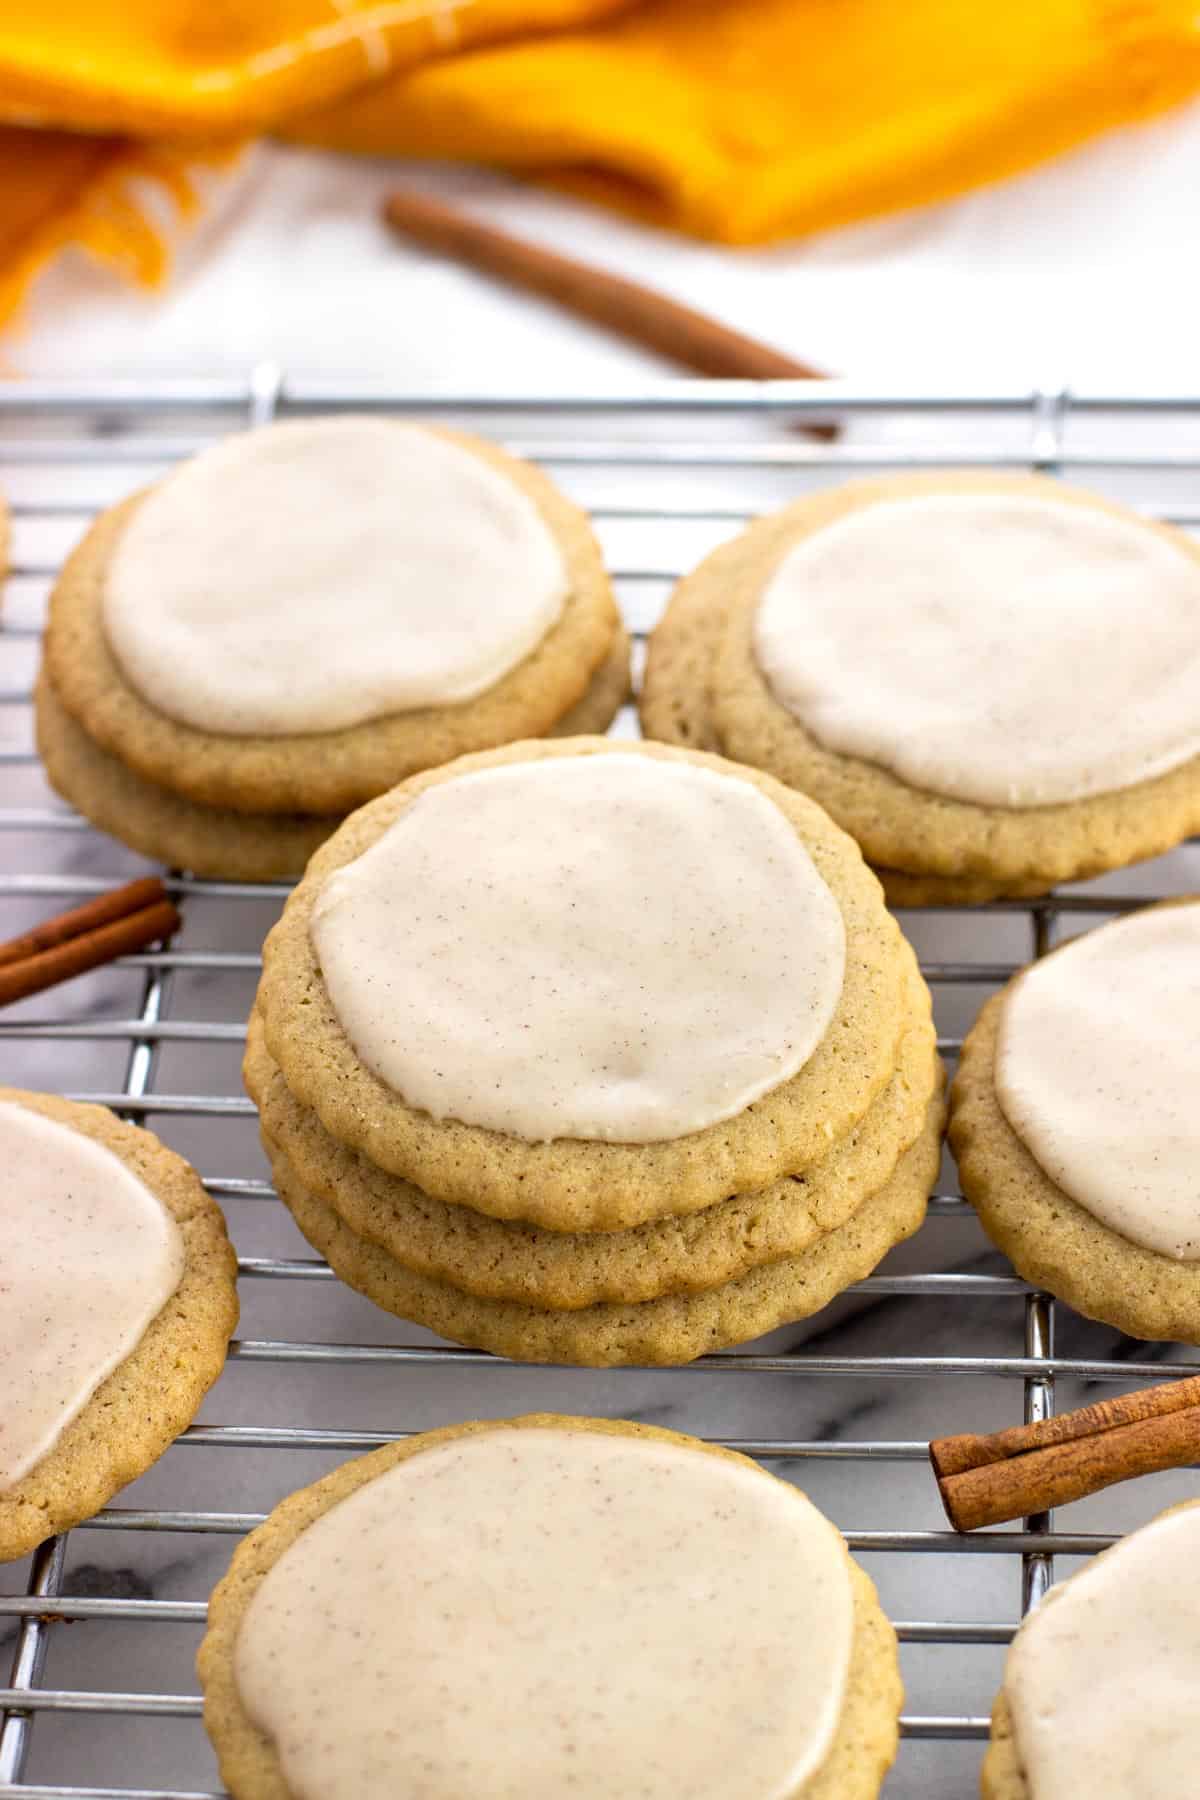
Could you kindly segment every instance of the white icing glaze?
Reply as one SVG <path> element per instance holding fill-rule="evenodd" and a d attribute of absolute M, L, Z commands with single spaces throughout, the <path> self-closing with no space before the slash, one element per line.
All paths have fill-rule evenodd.
<path fill-rule="evenodd" d="M 1188 1508 L 1138 1530 L 1046 1598 L 1021 1627 L 1008 1658 L 1003 1685 L 1012 1711 L 1018 1753 L 1033 1800 L 1195 1800 L 1200 1752 L 1200 1509 Z"/>
<path fill-rule="evenodd" d="M 207 732 L 272 735 L 331 731 L 400 711 L 467 700 L 491 687 L 534 649 L 560 616 L 569 586 L 564 558 L 551 531 L 526 493 L 479 456 L 424 429 L 369 417 L 284 423 L 230 438 L 184 465 L 146 495 L 116 543 L 106 577 L 102 618 L 111 647 L 133 687 L 168 716 Z"/>
<path fill-rule="evenodd" d="M 1100 1222 L 1142 1247 L 1183 1261 L 1200 1259 L 1200 903 L 1141 911 L 1076 939 L 1022 974 L 1004 1001 L 998 1035 L 994 1076 L 997 1098 L 1009 1123 L 1050 1178 Z"/>
<path fill-rule="evenodd" d="M 1092 507 L 1011 496 L 959 493 L 882 502 L 858 509 L 805 538 L 786 555 L 763 591 L 754 622 L 754 652 L 772 693 L 825 747 L 880 764 L 917 788 L 979 804 L 1026 807 L 1073 800 L 1125 788 L 1171 769 L 1200 753 L 1200 562 L 1148 528 Z"/>
<path fill-rule="evenodd" d="M 271 1569 L 248 1608 L 235 1648 L 235 1678 L 246 1709 L 275 1744 L 288 1790 L 302 1800 L 358 1800 L 383 1793 L 442 1800 L 485 1795 L 495 1800 L 677 1800 L 781 1800 L 821 1765 L 841 1712 L 853 1634 L 853 1596 L 847 1559 L 836 1529 L 799 1493 L 763 1473 L 675 1444 L 552 1428 L 500 1429 L 427 1450 L 359 1489 L 308 1528 Z"/>
<path fill-rule="evenodd" d="M 181 1281 L 185 1254 L 179 1228 L 153 1193 L 110 1151 L 74 1130 L 14 1103 L 0 1103 L 0 1160 L 4 1173 L 2 1245 L 0 1249 L 0 1492 L 14 1484 L 53 1448 L 64 1429 L 76 1418 L 100 1383 L 131 1353 Z"/>
<path fill-rule="evenodd" d="M 444 782 L 421 793 L 367 852 L 326 880 L 313 910 L 311 936 L 335 1012 L 361 1059 L 409 1104 L 434 1114 L 539 1141 L 562 1137 L 641 1142 L 678 1137 L 735 1114 L 802 1067 L 822 1039 L 840 997 L 846 953 L 839 906 L 783 814 L 749 783 L 696 766 L 616 753 L 507 764 Z"/>

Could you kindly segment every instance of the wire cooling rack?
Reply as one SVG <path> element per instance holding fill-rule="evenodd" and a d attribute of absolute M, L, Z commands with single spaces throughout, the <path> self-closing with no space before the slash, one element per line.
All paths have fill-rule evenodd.
<path fill-rule="evenodd" d="M 237 1067 L 263 940 L 287 890 L 173 877 L 185 922 L 175 940 L 0 1014 L 0 1080 L 103 1101 L 153 1128 L 194 1162 L 226 1210 L 241 1256 L 243 1331 L 200 1419 L 154 1469 L 92 1520 L 0 1577 L 0 1796 L 10 1800 L 214 1800 L 218 1779 L 200 1725 L 193 1661 L 208 1594 L 233 1545 L 281 1497 L 352 1454 L 434 1424 L 537 1408 L 643 1418 L 732 1443 L 803 1486 L 843 1527 L 898 1625 L 908 1697 L 901 1754 L 886 1793 L 940 1800 L 972 1792 L 1004 1650 L 1019 1617 L 1060 1572 L 1197 1485 L 1191 1471 L 1158 1477 L 1072 1507 L 1070 1530 L 1046 1516 L 963 1539 L 947 1531 L 924 1460 L 929 1435 L 1039 1418 L 1104 1386 L 1200 1368 L 1195 1351 L 1132 1343 L 1030 1291 L 987 1246 L 948 1169 L 921 1234 L 820 1318 L 683 1370 L 598 1372 L 525 1368 L 445 1344 L 374 1310 L 313 1259 L 272 1196 Z M 1187 528 L 1200 528 L 1200 396 L 1071 394 L 1064 390 L 916 393 L 844 385 L 681 383 L 646 391 L 568 396 L 412 394 L 295 380 L 265 366 L 245 380 L 9 384 L 0 390 L 0 478 L 16 527 L 0 637 L 0 937 L 143 869 L 141 860 L 91 830 L 52 796 L 33 755 L 28 701 L 46 592 L 59 562 L 96 511 L 223 434 L 280 416 L 362 408 L 453 420 L 537 459 L 593 513 L 633 633 L 644 642 L 676 577 L 753 514 L 852 473 L 911 466 L 982 465 L 1066 474 Z M 1200 845 L 1041 903 L 904 914 L 933 990 L 947 1061 L 988 992 L 1062 936 L 1163 893 L 1200 889 Z M 835 416 L 841 429 L 831 442 L 803 433 L 805 419 Z M 614 729 L 637 732 L 628 708 Z"/>

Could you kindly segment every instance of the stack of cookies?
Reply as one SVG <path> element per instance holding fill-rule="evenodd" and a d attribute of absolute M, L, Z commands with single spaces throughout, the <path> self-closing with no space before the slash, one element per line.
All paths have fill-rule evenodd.
<path fill-rule="evenodd" d="M 1044 478 L 955 471 L 864 480 L 806 496 L 720 547 L 680 584 L 652 640 L 641 698 L 642 728 L 653 739 L 721 753 L 770 773 L 818 801 L 861 845 L 894 905 L 965 903 L 1032 894 L 1161 853 L 1200 828 L 1200 544 L 1098 497 Z"/>
<path fill-rule="evenodd" d="M 340 1277 L 388 1310 L 458 1341 L 521 1359 L 603 1365 L 682 1362 L 814 1313 L 919 1227 L 938 1165 L 943 1100 L 928 991 L 857 847 L 815 804 L 762 774 L 703 753 L 586 738 L 512 745 L 416 776 L 353 815 L 317 854 L 268 940 L 244 1066 L 281 1200 Z"/>
<path fill-rule="evenodd" d="M 38 747 L 53 786 L 91 821 L 145 854 L 202 875 L 249 880 L 294 875 L 348 812 L 417 770 L 527 736 L 605 730 L 629 691 L 629 647 L 588 520 L 541 473 L 473 437 L 379 418 L 347 416 L 277 425 L 231 438 L 101 516 L 66 565 L 53 593 L 35 702 Z"/>

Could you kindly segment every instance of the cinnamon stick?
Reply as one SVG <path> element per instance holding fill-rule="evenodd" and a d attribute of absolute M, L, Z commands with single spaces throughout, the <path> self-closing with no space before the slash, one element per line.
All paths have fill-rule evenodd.
<path fill-rule="evenodd" d="M 1192 1377 L 1128 1394 L 1030 1425 L 1015 1427 L 988 1435 L 968 1434 L 931 1441 L 929 1454 L 950 1524 L 964 1532 L 1042 1512 L 1143 1474 L 1200 1462 L 1200 1377 Z"/>
<path fill-rule="evenodd" d="M 443 204 L 407 190 L 397 190 L 385 201 L 384 218 L 397 233 L 536 295 L 706 376 L 759 380 L 820 378 L 822 372 L 648 287 L 510 235 Z M 805 428 L 828 438 L 833 429 L 826 424 Z"/>
<path fill-rule="evenodd" d="M 0 1006 L 22 999 L 172 934 L 180 925 L 180 916 L 160 879 L 144 878 L 99 896 L 84 905 L 51 918 L 0 947 Z"/>

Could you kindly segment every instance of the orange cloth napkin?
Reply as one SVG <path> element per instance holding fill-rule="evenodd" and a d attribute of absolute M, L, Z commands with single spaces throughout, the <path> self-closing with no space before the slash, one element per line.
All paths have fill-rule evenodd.
<path fill-rule="evenodd" d="M 1200 0 L 694 0 L 58 0 L 44 10 L 29 0 L 0 0 L 0 316 L 13 308 L 30 277 L 61 247 L 76 242 L 149 281 L 163 269 L 162 192 L 186 212 L 194 203 L 194 170 L 229 155 L 245 137 L 267 131 L 346 150 L 467 159 L 519 170 L 665 225 L 735 245 L 762 242 L 949 195 L 1024 167 L 1105 129 L 1156 114 L 1200 89 Z"/>

